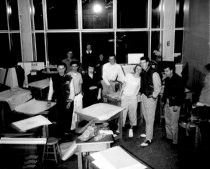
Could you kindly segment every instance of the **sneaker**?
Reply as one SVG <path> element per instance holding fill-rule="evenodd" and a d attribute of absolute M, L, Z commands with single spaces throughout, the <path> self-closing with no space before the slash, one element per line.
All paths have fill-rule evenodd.
<path fill-rule="evenodd" d="M 115 132 L 117 134 L 121 133 L 120 132 L 118 128 Z"/>
<path fill-rule="evenodd" d="M 141 147 L 146 147 L 150 145 L 151 144 L 151 140 L 145 140 L 142 144 L 141 142 Z"/>
<path fill-rule="evenodd" d="M 129 137 L 133 137 L 133 129 L 129 129 Z"/>
<path fill-rule="evenodd" d="M 145 138 L 146 137 L 146 133 L 145 135 L 144 133 L 139 136 Z"/>

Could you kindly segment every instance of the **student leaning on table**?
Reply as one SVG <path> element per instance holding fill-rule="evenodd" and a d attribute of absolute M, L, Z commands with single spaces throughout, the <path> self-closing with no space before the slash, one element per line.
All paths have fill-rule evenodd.
<path fill-rule="evenodd" d="M 112 56 L 109 56 L 109 62 L 103 65 L 102 76 L 102 82 L 101 80 L 102 88 L 102 92 L 103 98 L 105 103 L 106 101 L 106 99 L 103 97 L 105 96 L 109 94 L 115 93 L 116 92 L 116 88 L 115 88 L 117 83 L 125 81 L 124 80 L 124 74 L 122 68 L 119 64 L 116 63 L 116 59 L 114 55 L 110 55 Z"/>
<path fill-rule="evenodd" d="M 57 74 L 52 78 L 50 78 L 49 92 L 48 95 L 48 105 L 52 104 L 51 103 L 52 98 L 54 98 L 57 104 L 57 115 L 58 119 L 57 119 L 59 131 L 59 134 L 62 139 L 71 141 L 73 136 L 70 132 L 71 122 L 73 111 L 73 101 L 75 96 L 74 91 L 74 89 L 72 77 L 66 74 L 66 64 L 62 62 L 57 65 L 58 74 Z"/>
<path fill-rule="evenodd" d="M 129 137 L 133 137 L 133 126 L 136 126 L 137 124 L 137 111 L 138 99 L 138 95 L 140 88 L 140 80 L 141 82 L 140 74 L 142 69 L 141 69 L 140 65 L 136 65 L 134 68 L 134 72 L 132 73 L 127 73 L 124 80 L 122 87 L 121 94 L 121 107 L 123 107 L 124 108 L 123 113 L 123 127 L 125 124 L 127 115 L 128 113 L 130 123 L 129 136 Z"/>

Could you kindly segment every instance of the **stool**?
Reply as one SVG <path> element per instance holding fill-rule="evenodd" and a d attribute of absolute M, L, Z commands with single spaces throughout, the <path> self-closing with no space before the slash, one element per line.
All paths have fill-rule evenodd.
<path fill-rule="evenodd" d="M 53 137 L 49 137 L 45 146 L 44 147 L 43 155 L 42 159 L 42 163 L 45 160 L 55 160 L 56 164 L 58 163 L 58 156 L 61 156 L 61 152 L 60 147 L 58 143 L 58 139 Z M 49 158 L 48 155 L 52 155 L 55 157 L 53 158 Z M 51 149 L 52 151 L 49 150 Z"/>

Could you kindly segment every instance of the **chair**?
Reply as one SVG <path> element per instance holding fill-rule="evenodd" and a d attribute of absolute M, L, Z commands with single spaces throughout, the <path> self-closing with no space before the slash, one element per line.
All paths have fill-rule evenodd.
<path fill-rule="evenodd" d="M 42 162 L 44 162 L 44 160 L 55 160 L 56 164 L 58 163 L 59 159 L 60 156 L 61 158 L 61 152 L 60 147 L 58 143 L 59 142 L 58 138 L 53 137 L 49 137 L 45 146 L 44 149 L 43 153 Z M 50 156 L 51 154 L 51 158 Z"/>

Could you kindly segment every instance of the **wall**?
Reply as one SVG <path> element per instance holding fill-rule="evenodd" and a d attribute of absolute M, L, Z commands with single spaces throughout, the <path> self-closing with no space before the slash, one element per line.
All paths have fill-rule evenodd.
<path fill-rule="evenodd" d="M 187 62 L 189 67 L 188 70 L 189 71 L 188 78 L 188 85 L 189 87 L 197 92 L 199 92 L 201 85 L 201 81 L 203 80 L 204 76 L 204 65 L 205 65 L 210 62 L 210 35 L 209 37 L 210 27 L 209 28 L 210 20 L 209 12 L 210 8 L 210 1 L 208 0 L 200 0 L 202 1 L 194 0 L 186 0 L 185 8 L 184 29 L 183 50 L 183 60 L 184 66 Z"/>

